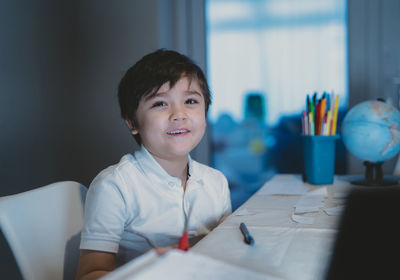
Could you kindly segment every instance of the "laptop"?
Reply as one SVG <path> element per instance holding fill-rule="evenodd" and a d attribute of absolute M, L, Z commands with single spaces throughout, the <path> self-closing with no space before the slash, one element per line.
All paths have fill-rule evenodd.
<path fill-rule="evenodd" d="M 344 211 L 339 223 L 338 233 L 334 242 L 332 255 L 326 273 L 326 280 L 339 279 L 400 279 L 400 186 L 392 187 L 358 187 L 351 191 L 347 198 Z"/>

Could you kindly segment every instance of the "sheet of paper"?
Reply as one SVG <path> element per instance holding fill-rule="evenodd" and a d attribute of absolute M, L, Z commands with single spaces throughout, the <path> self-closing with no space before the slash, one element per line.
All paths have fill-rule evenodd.
<path fill-rule="evenodd" d="M 177 250 L 170 250 L 169 252 L 158 258 L 150 265 L 145 266 L 143 269 L 136 269 L 135 273 L 128 276 L 125 273 L 126 280 L 144 280 L 165 279 L 184 280 L 188 279 L 233 280 L 237 279 L 256 280 L 281 279 L 275 277 L 260 273 L 240 267 L 231 265 L 198 253 L 190 252 L 185 252 Z"/>
<path fill-rule="evenodd" d="M 319 212 L 319 209 L 322 207 L 314 206 L 303 206 L 301 207 L 296 207 L 294 213 L 297 214 L 312 213 Z"/>
<path fill-rule="evenodd" d="M 255 195 L 302 195 L 308 192 L 308 188 L 302 181 L 300 175 L 292 175 L 286 174 L 288 175 L 275 176 L 269 181 L 266 182 L 263 186 Z"/>
<path fill-rule="evenodd" d="M 314 222 L 314 217 L 307 217 L 293 214 L 292 216 L 292 220 L 298 223 L 305 224 L 313 224 Z"/>
<path fill-rule="evenodd" d="M 326 215 L 333 216 L 338 216 L 342 214 L 344 209 L 344 205 L 339 205 L 337 206 L 328 208 L 324 208 L 324 211 L 328 214 Z"/>
<path fill-rule="evenodd" d="M 243 209 L 240 209 L 233 214 L 236 216 L 248 216 L 257 214 L 257 212 L 253 211 L 250 210 L 246 208 L 241 208 Z"/>
<path fill-rule="evenodd" d="M 297 214 L 303 213 L 318 212 L 320 208 L 324 208 L 324 198 L 323 196 L 315 195 L 303 195 L 298 201 L 295 205 L 295 209 L 294 213 Z"/>
<path fill-rule="evenodd" d="M 328 197 L 328 193 L 326 185 L 325 187 L 319 187 L 311 191 L 307 192 L 306 196 L 320 196 L 326 198 Z"/>

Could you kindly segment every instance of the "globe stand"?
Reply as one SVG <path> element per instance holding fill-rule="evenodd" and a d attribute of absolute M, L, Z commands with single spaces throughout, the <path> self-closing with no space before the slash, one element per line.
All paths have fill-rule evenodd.
<path fill-rule="evenodd" d="M 383 162 L 375 163 L 370 162 L 365 160 L 363 164 L 366 166 L 365 174 L 365 178 L 362 180 L 356 180 L 351 182 L 352 184 L 366 186 L 386 186 L 397 185 L 397 180 L 383 179 L 383 175 L 382 166 Z"/>

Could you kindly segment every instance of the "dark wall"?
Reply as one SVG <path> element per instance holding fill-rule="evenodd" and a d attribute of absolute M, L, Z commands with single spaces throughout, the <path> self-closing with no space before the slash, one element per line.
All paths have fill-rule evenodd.
<path fill-rule="evenodd" d="M 157 17 L 149 16 L 156 13 L 157 1 L 62 1 L 42 0 L 36 1 L 24 0 L 6 1 L 0 0 L 0 7 L 0 174 L 2 183 L 0 187 L 0 196 L 16 193 L 61 180 L 75 180 L 87 185 L 100 170 L 118 161 L 122 155 L 137 147 L 120 117 L 116 91 L 118 83 L 127 68 L 145 54 L 158 48 Z"/>
<path fill-rule="evenodd" d="M 145 54 L 159 47 L 157 13 L 158 0 L 134 1 L 76 0 L 64 1 L 42 0 L 0 0 L 0 196 L 17 193 L 62 180 L 74 180 L 88 186 L 95 175 L 109 165 L 116 163 L 122 155 L 137 148 L 133 140 L 120 117 L 117 99 L 117 85 L 124 72 L 136 61 Z M 8 279 L 20 279 L 19 272 L 3 237 L 0 232 L 0 274 Z"/>

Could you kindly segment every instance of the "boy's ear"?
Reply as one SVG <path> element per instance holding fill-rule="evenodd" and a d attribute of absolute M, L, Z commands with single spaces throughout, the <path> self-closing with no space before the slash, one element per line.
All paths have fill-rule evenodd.
<path fill-rule="evenodd" d="M 127 119 L 125 119 L 125 122 L 127 125 L 132 134 L 133 135 L 139 134 L 138 133 L 138 131 L 135 127 L 131 120 Z"/>

